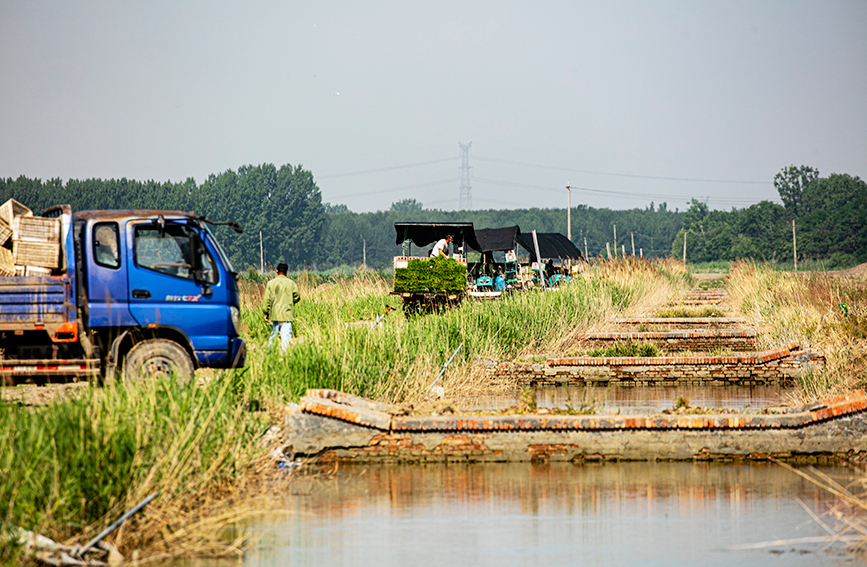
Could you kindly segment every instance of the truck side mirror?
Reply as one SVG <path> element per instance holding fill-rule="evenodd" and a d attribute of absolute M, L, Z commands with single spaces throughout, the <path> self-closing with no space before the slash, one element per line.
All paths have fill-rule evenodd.
<path fill-rule="evenodd" d="M 202 284 L 202 295 L 209 296 L 213 293 L 210 284 L 204 278 L 202 270 L 202 256 L 205 250 L 203 242 L 200 236 L 197 232 L 191 232 L 189 236 L 189 246 L 191 257 L 190 259 L 191 271 L 196 282 Z"/>
<path fill-rule="evenodd" d="M 229 224 L 230 228 L 238 234 L 242 234 L 243 232 L 243 228 L 237 221 L 233 220 L 229 222 Z"/>
<path fill-rule="evenodd" d="M 201 280 L 202 261 L 201 263 L 202 244 L 200 237 L 196 232 L 191 232 L 189 236 L 189 248 L 191 257 L 190 259 L 191 271 L 194 273 L 197 280 Z"/>

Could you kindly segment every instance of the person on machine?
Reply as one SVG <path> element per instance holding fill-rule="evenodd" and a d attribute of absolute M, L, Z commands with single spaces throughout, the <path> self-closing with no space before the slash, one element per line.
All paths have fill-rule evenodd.
<path fill-rule="evenodd" d="M 447 235 L 446 237 L 441 239 L 435 244 L 430 253 L 430 258 L 434 258 L 440 256 L 449 257 L 448 248 L 448 244 L 453 241 L 453 235 Z"/>

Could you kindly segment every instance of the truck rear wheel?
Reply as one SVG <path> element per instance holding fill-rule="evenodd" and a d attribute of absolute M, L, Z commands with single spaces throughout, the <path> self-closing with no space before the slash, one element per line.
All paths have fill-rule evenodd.
<path fill-rule="evenodd" d="M 175 342 L 164 339 L 154 339 L 141 342 L 135 345 L 125 357 L 123 368 L 123 379 L 128 382 L 136 382 L 145 380 L 177 377 L 180 381 L 187 382 L 193 379 L 194 371 L 193 363 L 186 350 Z"/>

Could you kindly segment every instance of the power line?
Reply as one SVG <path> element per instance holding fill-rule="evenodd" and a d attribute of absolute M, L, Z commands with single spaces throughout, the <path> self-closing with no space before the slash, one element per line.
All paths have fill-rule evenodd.
<path fill-rule="evenodd" d="M 534 207 L 529 206 L 525 203 L 520 203 L 513 201 L 506 200 L 499 198 L 495 199 L 491 199 L 487 198 L 477 197 L 477 200 L 484 202 L 499 204 L 507 204 L 512 205 L 519 209 L 529 209 Z"/>
<path fill-rule="evenodd" d="M 750 184 L 760 185 L 771 185 L 771 182 L 760 181 L 726 180 L 656 176 L 633 174 L 605 172 L 536 164 L 493 158 L 488 158 L 475 156 L 476 159 L 483 161 L 553 170 L 571 172 L 599 175 L 660 180 L 711 183 Z"/>
<path fill-rule="evenodd" d="M 366 170 L 329 175 L 317 176 L 317 179 L 326 179 L 351 176 L 388 171 L 404 169 L 445 162 L 454 161 L 455 158 L 444 158 L 441 159 L 402 165 Z"/>
<path fill-rule="evenodd" d="M 575 186 L 571 189 L 594 193 L 631 197 L 650 198 L 654 199 L 663 198 L 685 200 L 689 200 L 692 196 L 674 194 L 652 193 L 637 193 Z M 475 178 L 478 182 L 504 186 L 508 186 L 522 188 L 530 188 L 550 192 L 562 193 L 562 189 L 556 189 L 549 187 L 520 183 L 480 178 Z M 713 202 L 734 204 L 753 203 L 753 199 L 734 199 L 722 197 L 708 197 L 705 198 Z"/>
<path fill-rule="evenodd" d="M 690 178 L 607 172 L 529 163 L 503 159 L 474 156 L 478 160 L 496 163 L 560 171 L 598 175 L 645 179 L 707 183 L 751 184 L 756 185 L 772 185 L 772 183 L 763 181 L 731 180 L 696 178 Z M 327 179 L 405 169 L 453 161 L 453 157 L 440 159 L 359 171 L 317 176 L 317 179 Z M 461 144 L 461 148 L 469 148 L 472 142 L 465 146 Z"/>
<path fill-rule="evenodd" d="M 338 199 L 352 197 L 368 196 L 369 195 L 390 193 L 409 189 L 439 185 L 448 183 L 450 184 L 454 182 L 454 178 L 450 178 L 448 179 L 411 185 L 388 189 L 359 193 L 354 193 L 334 196 L 330 196 L 329 199 Z"/>

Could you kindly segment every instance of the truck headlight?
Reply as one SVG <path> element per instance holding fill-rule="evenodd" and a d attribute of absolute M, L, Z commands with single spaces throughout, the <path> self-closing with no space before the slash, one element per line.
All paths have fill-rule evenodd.
<path fill-rule="evenodd" d="M 238 335 L 240 334 L 241 326 L 240 317 L 240 313 L 238 308 L 230 305 L 230 311 L 232 326 L 233 324 L 235 334 Z"/>

